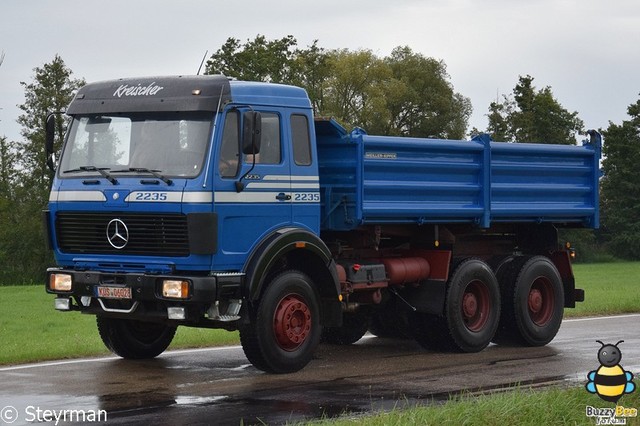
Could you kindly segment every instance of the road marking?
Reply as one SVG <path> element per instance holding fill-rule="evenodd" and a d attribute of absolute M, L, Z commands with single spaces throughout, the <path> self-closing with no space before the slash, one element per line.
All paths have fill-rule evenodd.
<path fill-rule="evenodd" d="M 115 356 L 108 356 L 97 358 L 86 358 L 70 360 L 45 362 L 30 364 L 25 364 L 6 367 L 0 367 L 0 372 L 6 372 L 22 370 L 33 368 L 47 367 L 97 362 L 105 362 L 122 358 Z M 225 346 L 206 348 L 182 349 L 168 351 L 159 356 L 160 358 L 186 354 L 191 354 L 205 352 L 231 350 L 237 350 L 242 348 L 237 344 L 236 346 Z M 625 315 L 580 318 L 565 319 L 563 322 L 575 322 L 599 320 L 619 319 L 640 317 L 640 314 L 623 314 Z M 371 335 L 363 337 L 369 337 L 371 338 L 376 336 Z"/>
<path fill-rule="evenodd" d="M 599 320 L 618 319 L 629 318 L 640 317 L 640 314 L 622 314 L 624 315 L 608 316 L 594 317 L 576 318 L 564 319 L 563 322 L 575 322 L 588 321 Z"/>
<path fill-rule="evenodd" d="M 105 356 L 107 357 L 74 359 L 75 360 L 55 361 L 45 362 L 30 364 L 25 364 L 6 367 L 0 367 L 0 372 L 4 372 L 22 370 L 32 368 L 48 367 L 65 365 L 69 365 L 85 363 L 102 362 L 121 359 L 119 356 Z M 232 350 L 241 349 L 241 346 L 223 346 L 221 347 L 201 348 L 173 350 L 166 352 L 159 356 L 159 358 L 177 355 L 213 351 Z"/>

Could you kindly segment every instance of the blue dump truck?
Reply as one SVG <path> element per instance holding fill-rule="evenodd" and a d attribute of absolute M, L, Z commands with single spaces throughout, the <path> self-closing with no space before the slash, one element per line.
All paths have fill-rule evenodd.
<path fill-rule="evenodd" d="M 122 358 L 153 358 L 168 348 L 178 326 L 239 330 L 242 347 L 251 364 L 270 373 L 293 373 L 308 364 L 318 343 L 353 344 L 368 331 L 378 336 L 413 338 L 428 349 L 479 352 L 492 342 L 536 346 L 550 343 L 560 327 L 564 309 L 584 300 L 584 292 L 576 287 L 571 265 L 572 248 L 558 241 L 557 227 L 599 227 L 598 186 L 601 137 L 594 131 L 582 146 L 493 142 L 484 134 L 467 141 L 373 136 L 358 128 L 349 132 L 332 119 L 314 118 L 310 101 L 304 89 L 284 85 L 230 80 L 223 76 L 178 76 L 113 80 L 89 84 L 80 89 L 65 112 L 71 119 L 59 161 L 52 158 L 56 115 L 48 117 L 46 146 L 55 175 L 45 216 L 49 242 L 58 265 L 47 270 L 46 291 L 55 295 L 55 309 L 96 315 L 98 332 L 107 347 Z"/>

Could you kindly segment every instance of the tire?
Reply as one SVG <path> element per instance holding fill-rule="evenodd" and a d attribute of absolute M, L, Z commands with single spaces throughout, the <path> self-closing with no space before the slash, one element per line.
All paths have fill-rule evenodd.
<path fill-rule="evenodd" d="M 245 354 L 251 363 L 257 368 L 270 373 L 291 373 L 304 368 L 310 361 L 319 343 L 321 335 L 320 313 L 317 295 L 308 276 L 298 271 L 286 271 L 273 278 L 262 295 L 254 312 L 251 313 L 251 322 L 240 327 L 240 339 Z"/>
<path fill-rule="evenodd" d="M 97 316 L 97 325 L 100 336 L 103 342 L 108 349 L 117 355 L 127 359 L 148 359 L 156 357 L 166 350 L 170 344 L 176 332 L 177 327 L 169 326 L 164 324 L 122 319 L 117 319 Z"/>
<path fill-rule="evenodd" d="M 447 291 L 443 316 L 420 313 L 414 314 L 414 320 L 416 327 L 415 339 L 423 346 L 430 349 L 449 350 L 464 352 L 478 352 L 486 348 L 493 338 L 499 323 L 500 315 L 500 289 L 496 278 L 492 270 L 485 262 L 472 258 L 461 261 L 454 269 L 447 284 Z"/>
<path fill-rule="evenodd" d="M 496 343 L 529 346 L 543 346 L 549 343 L 556 335 L 562 322 L 564 309 L 564 293 L 562 280 L 556 267 L 547 257 L 541 256 L 515 258 L 505 264 L 498 272 L 502 295 L 503 305 L 499 327 L 494 340 Z"/>
<path fill-rule="evenodd" d="M 331 344 L 340 345 L 349 345 L 354 343 L 361 339 L 367 331 L 369 324 L 369 317 L 363 312 L 358 312 L 354 313 L 345 313 L 343 316 L 343 327 L 324 327 L 321 341 Z"/>

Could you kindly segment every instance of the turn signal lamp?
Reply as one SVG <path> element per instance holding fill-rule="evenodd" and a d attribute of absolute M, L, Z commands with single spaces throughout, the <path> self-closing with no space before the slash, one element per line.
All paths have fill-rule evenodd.
<path fill-rule="evenodd" d="M 68 274 L 53 273 L 49 277 L 49 286 L 50 290 L 55 291 L 63 291 L 67 292 L 72 290 L 72 276 Z"/>
<path fill-rule="evenodd" d="M 187 299 L 190 295 L 190 286 L 188 281 L 184 280 L 171 280 L 167 279 L 162 281 L 162 293 L 163 297 L 169 298 L 180 299 Z"/>

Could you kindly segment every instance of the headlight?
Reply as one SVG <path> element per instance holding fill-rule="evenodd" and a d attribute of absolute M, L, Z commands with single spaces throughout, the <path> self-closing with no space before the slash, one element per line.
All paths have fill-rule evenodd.
<path fill-rule="evenodd" d="M 49 277 L 49 286 L 50 290 L 55 291 L 62 291 L 67 292 L 72 290 L 72 276 L 68 274 L 56 273 L 52 273 Z"/>
<path fill-rule="evenodd" d="M 163 297 L 169 298 L 182 299 L 187 299 L 190 295 L 190 288 L 189 281 L 183 280 L 172 280 L 166 279 L 162 281 L 162 293 Z"/>

